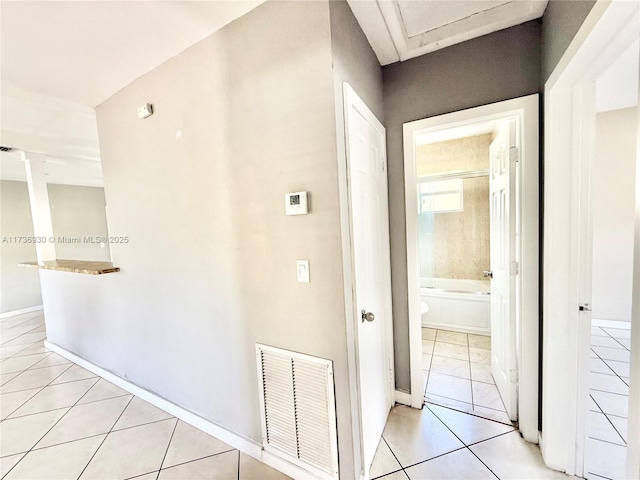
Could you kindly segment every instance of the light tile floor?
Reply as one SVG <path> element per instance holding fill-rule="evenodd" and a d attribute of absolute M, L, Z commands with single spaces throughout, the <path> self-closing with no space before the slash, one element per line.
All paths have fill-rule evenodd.
<path fill-rule="evenodd" d="M 491 373 L 491 340 L 489 336 L 476 335 L 426 328 L 422 328 L 423 358 L 423 379 L 425 390 L 425 400 L 429 403 L 441 405 L 494 420 L 510 424 L 505 408 Z"/>
<path fill-rule="evenodd" d="M 628 421 L 629 370 L 630 354 L 630 329 L 620 322 L 619 328 L 600 327 L 598 320 L 593 320 L 591 342 L 589 408 L 587 423 L 588 438 L 586 448 L 586 464 L 587 478 L 594 479 L 604 478 L 617 480 L 625 477 L 626 448 Z"/>
<path fill-rule="evenodd" d="M 399 405 L 392 409 L 371 468 L 371 478 L 380 478 L 385 480 L 462 479 L 540 479 L 573 478 L 545 467 L 538 446 L 526 442 L 512 426 L 438 405 L 426 404 L 422 411 Z"/>
<path fill-rule="evenodd" d="M 7 318 L 0 320 L 0 478 L 8 480 L 21 479 L 120 479 L 135 478 L 139 480 L 204 479 L 229 479 L 282 480 L 288 477 L 127 392 L 43 347 L 45 335 L 43 315 L 40 311 Z"/>

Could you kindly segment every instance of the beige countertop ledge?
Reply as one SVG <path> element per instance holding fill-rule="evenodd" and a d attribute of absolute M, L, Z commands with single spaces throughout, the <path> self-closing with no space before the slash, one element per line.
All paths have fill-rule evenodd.
<path fill-rule="evenodd" d="M 121 271 L 119 267 L 114 267 L 112 262 L 85 261 L 81 260 L 72 260 L 59 259 L 51 261 L 46 261 L 41 263 L 35 262 L 26 262 L 18 264 L 22 266 L 50 270 L 93 275 L 98 275 L 117 272 Z"/>

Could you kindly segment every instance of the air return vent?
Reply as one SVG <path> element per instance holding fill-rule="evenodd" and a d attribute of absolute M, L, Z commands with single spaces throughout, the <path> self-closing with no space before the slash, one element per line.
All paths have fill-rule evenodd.
<path fill-rule="evenodd" d="M 263 345 L 256 344 L 257 363 L 260 392 L 263 439 L 263 446 L 265 450 L 306 470 L 321 478 L 331 479 L 338 478 L 338 463 L 335 406 L 332 363 L 331 361 L 292 352 Z"/>

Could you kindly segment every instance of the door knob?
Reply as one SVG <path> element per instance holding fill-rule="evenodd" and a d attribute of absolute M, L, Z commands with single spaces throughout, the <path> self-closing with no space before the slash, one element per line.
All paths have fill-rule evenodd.
<path fill-rule="evenodd" d="M 491 271 L 483 271 L 482 274 L 484 278 L 493 278 L 493 272 Z"/>
<path fill-rule="evenodd" d="M 375 317 L 375 316 L 373 313 L 369 312 L 365 312 L 364 308 L 361 312 L 361 314 L 362 322 L 366 322 L 364 321 L 370 322 L 374 321 Z"/>

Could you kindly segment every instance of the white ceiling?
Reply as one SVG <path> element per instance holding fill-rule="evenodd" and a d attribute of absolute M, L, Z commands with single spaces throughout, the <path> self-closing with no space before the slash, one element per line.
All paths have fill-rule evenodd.
<path fill-rule="evenodd" d="M 549 0 L 371 0 L 367 1 L 355 0 L 348 0 L 353 12 L 376 54 L 381 65 L 407 60 L 458 43 L 541 17 Z"/>
<path fill-rule="evenodd" d="M 64 1 L 23 1 L 1 0 L 0 5 L 0 48 L 2 65 L 0 83 L 1 111 L 0 145 L 53 156 L 48 162 L 49 180 L 56 183 L 95 184 L 95 175 L 100 173 L 100 157 L 94 107 L 136 79 L 260 4 L 265 0 L 207 1 L 145 1 L 139 0 L 117 1 L 102 0 Z M 14 177 L 19 164 L 1 155 L 0 178 Z"/>

